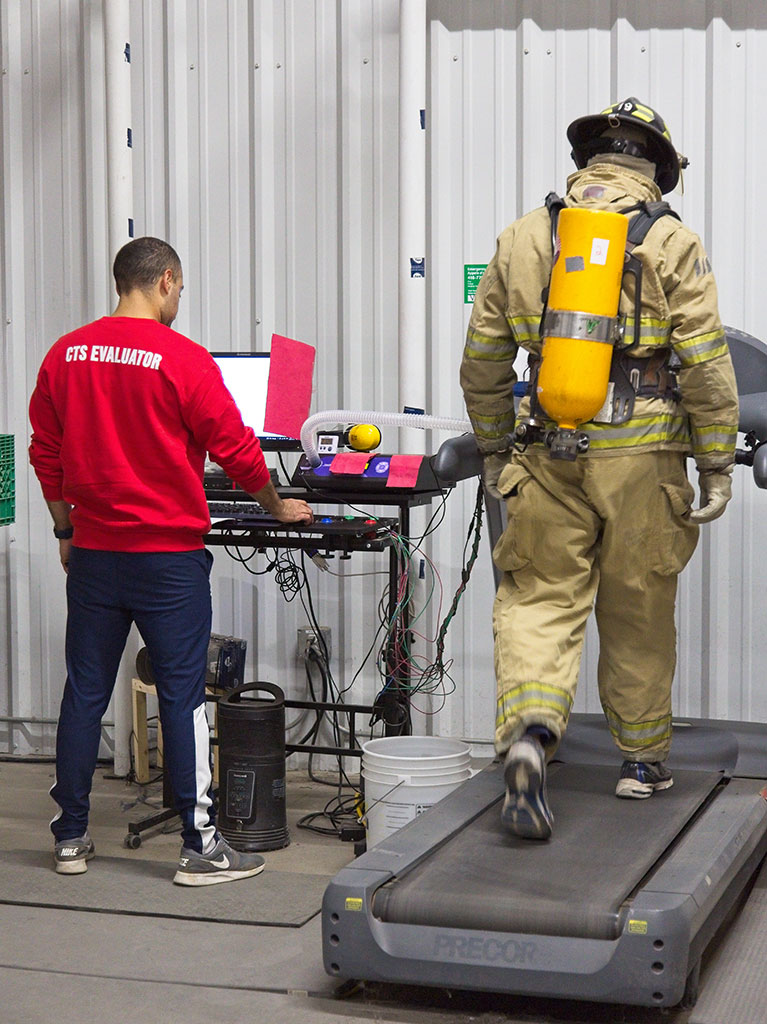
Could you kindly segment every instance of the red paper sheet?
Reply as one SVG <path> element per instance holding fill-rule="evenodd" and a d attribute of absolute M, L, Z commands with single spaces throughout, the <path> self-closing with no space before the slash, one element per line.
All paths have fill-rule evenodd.
<path fill-rule="evenodd" d="M 271 355 L 264 424 L 265 432 L 280 434 L 297 439 L 304 421 L 308 418 L 311 404 L 312 385 L 315 350 L 313 346 L 278 335 L 272 334 Z"/>
<path fill-rule="evenodd" d="M 371 457 L 369 453 L 349 452 L 337 453 L 330 465 L 330 471 L 333 474 L 352 475 L 361 475 L 364 471 Z"/>
<path fill-rule="evenodd" d="M 410 488 L 415 487 L 423 457 L 419 455 L 392 455 L 390 462 L 390 467 L 386 487 Z"/>

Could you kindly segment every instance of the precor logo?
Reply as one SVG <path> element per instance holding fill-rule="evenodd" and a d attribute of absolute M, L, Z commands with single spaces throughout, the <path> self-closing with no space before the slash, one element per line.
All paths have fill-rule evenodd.
<path fill-rule="evenodd" d="M 493 937 L 453 935 L 442 933 L 435 938 L 434 954 L 442 958 L 479 961 L 489 963 L 521 964 L 533 962 L 537 947 L 534 942 L 511 939 L 500 939 Z"/>

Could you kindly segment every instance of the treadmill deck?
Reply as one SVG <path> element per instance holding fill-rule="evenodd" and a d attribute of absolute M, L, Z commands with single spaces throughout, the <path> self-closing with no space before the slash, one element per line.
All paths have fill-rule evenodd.
<path fill-rule="evenodd" d="M 616 768 L 553 764 L 549 773 L 549 798 L 555 822 L 554 837 L 548 842 L 530 842 L 513 837 L 500 824 L 500 798 L 467 829 L 461 831 L 403 877 L 379 889 L 373 900 L 373 915 L 385 921 L 503 931 L 615 939 L 621 931 L 621 905 L 651 870 L 722 779 L 717 772 L 674 771 L 674 786 L 645 800 L 615 799 Z M 486 770 L 502 773 L 499 763 Z"/>

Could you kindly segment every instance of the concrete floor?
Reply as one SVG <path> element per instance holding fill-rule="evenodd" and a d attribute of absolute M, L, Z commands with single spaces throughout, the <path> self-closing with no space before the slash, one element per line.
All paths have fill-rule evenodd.
<path fill-rule="evenodd" d="M 94 1024 L 150 1019 L 165 1024 L 208 1024 L 212 1021 L 326 1024 L 331 1021 L 430 1024 L 476 1021 L 480 1024 L 594 1024 L 606 1022 L 687 1024 L 692 1018 L 685 1012 L 539 1000 L 423 988 L 361 985 L 344 994 L 322 968 L 319 913 L 298 928 L 233 924 L 120 912 L 96 912 L 37 905 L 28 897 L 16 904 L 9 895 L 0 905 L 0 1024 L 48 1024 L 59 1019 Z M 97 872 L 100 858 L 131 858 L 132 869 L 145 860 L 147 868 L 167 861 L 167 883 L 170 887 L 179 847 L 178 833 L 148 835 L 137 851 L 122 846 L 128 823 L 152 811 L 142 800 L 159 801 L 162 787 L 140 787 L 109 777 L 107 768 L 98 768 L 94 786 L 91 830 L 98 853 L 89 870 Z M 268 868 L 261 876 L 235 883 L 245 902 L 252 886 L 269 886 L 270 871 L 330 877 L 354 856 L 351 845 L 294 827 L 300 815 L 322 808 L 334 791 L 309 780 L 303 772 L 288 772 L 290 847 L 265 854 Z M 54 806 L 47 794 L 53 778 L 52 764 L 0 762 L 0 862 L 13 851 L 51 852 L 48 824 Z M 57 877 L 63 886 L 77 886 L 82 877 Z"/>

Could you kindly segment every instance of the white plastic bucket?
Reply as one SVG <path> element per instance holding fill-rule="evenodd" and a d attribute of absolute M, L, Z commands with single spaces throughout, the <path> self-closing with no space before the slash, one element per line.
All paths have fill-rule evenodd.
<path fill-rule="evenodd" d="M 367 845 L 370 849 L 448 794 L 471 776 L 469 746 L 461 741 L 442 737 L 402 736 L 381 738 L 364 743 L 362 747 L 362 774 L 364 779 L 367 828 Z"/>

